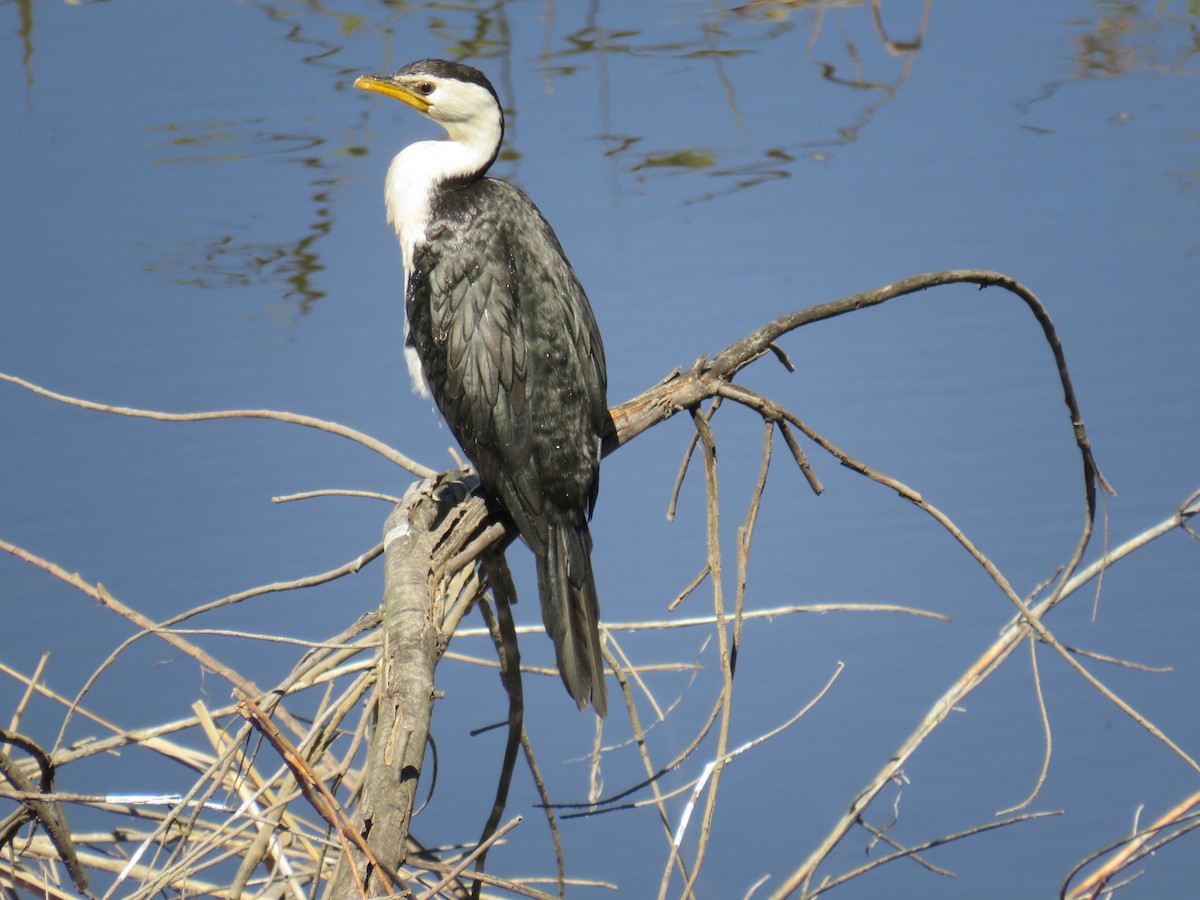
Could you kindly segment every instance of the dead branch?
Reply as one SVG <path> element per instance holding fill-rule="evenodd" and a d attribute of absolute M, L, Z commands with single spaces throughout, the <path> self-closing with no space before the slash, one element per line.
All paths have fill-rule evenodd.
<path fill-rule="evenodd" d="M 434 616 L 433 561 L 437 558 L 436 529 L 448 512 L 468 495 L 462 480 L 433 479 L 415 483 L 389 516 L 385 525 L 385 592 L 383 604 L 383 643 L 377 660 L 376 715 L 363 779 L 364 790 L 356 815 L 355 831 L 388 867 L 399 870 L 407 858 L 408 828 L 424 758 L 434 697 L 434 671 L 449 639 L 441 634 Z M 377 877 L 360 845 L 358 853 L 349 850 L 339 863 L 330 888 L 330 898 L 345 898 L 386 895 L 390 888 Z"/>
<path fill-rule="evenodd" d="M 850 605 L 745 610 L 748 559 L 777 429 L 815 493 L 823 488 L 796 436 L 802 433 L 841 464 L 900 495 L 936 520 L 983 568 L 1017 611 L 997 641 L 964 673 L 853 801 L 822 843 L 773 893 L 776 898 L 801 890 L 811 897 L 881 864 L 981 831 L 1044 814 L 1024 815 L 906 848 L 810 889 L 813 874 L 910 758 L 959 702 L 984 681 L 1025 640 L 1047 644 L 1115 705 L 1197 768 L 1171 740 L 1097 680 L 1043 624 L 1044 614 L 1117 561 L 1162 534 L 1188 526 L 1200 507 L 1194 494 L 1165 522 L 1080 570 L 1096 517 L 1097 488 L 1109 490 L 1093 459 L 1059 339 L 1046 309 L 1027 288 L 1001 273 L 960 269 L 917 276 L 780 317 L 611 410 L 611 426 L 604 436 L 605 455 L 685 409 L 695 429 L 675 490 L 697 450 L 703 463 L 707 505 L 707 561 L 680 601 L 709 579 L 713 614 L 682 621 L 611 626 L 631 629 L 706 624 L 714 627 L 722 680 L 707 719 L 685 749 L 665 765 L 652 763 L 634 692 L 643 692 L 660 722 L 670 713 L 608 632 L 604 656 L 620 684 L 645 772 L 644 780 L 605 799 L 572 805 L 590 815 L 648 787 L 663 827 L 668 849 L 658 895 L 664 898 L 675 871 L 682 879 L 681 897 L 691 897 L 707 852 L 722 770 L 733 758 L 794 723 L 824 692 L 777 730 L 730 750 L 733 680 L 746 619 Z M 84 748 L 59 748 L 47 758 L 55 765 L 130 743 L 153 747 L 202 775 L 163 815 L 126 805 L 127 815 L 149 818 L 157 827 L 137 834 L 138 846 L 117 877 L 141 879 L 137 897 L 168 889 L 196 891 L 196 875 L 230 857 L 242 860 L 232 890 L 214 887 L 211 893 L 236 897 L 246 890 L 273 890 L 299 898 L 324 883 L 331 898 L 383 896 L 393 891 L 479 891 L 484 883 L 527 896 L 548 897 L 530 887 L 466 868 L 495 840 L 518 747 L 522 748 L 543 801 L 555 843 L 560 894 L 567 884 L 554 810 L 521 723 L 520 661 L 511 620 L 494 625 L 511 705 L 504 777 L 480 841 L 452 864 L 414 853 L 409 827 L 427 744 L 436 670 L 461 619 L 487 588 L 505 583 L 499 556 L 510 536 L 490 515 L 465 473 L 447 473 L 413 484 L 389 516 L 382 545 L 329 573 L 244 591 L 157 624 L 81 578 L 10 543 L 1 547 L 74 586 L 134 624 L 140 630 L 113 653 L 69 706 L 67 719 L 82 707 L 88 688 L 132 641 L 155 634 L 241 690 L 240 709 L 273 749 L 251 755 L 242 749 L 248 728 L 235 737 L 223 734 L 216 720 L 234 711 L 197 708 L 195 718 L 130 733 L 97 719 L 117 735 Z M 858 460 L 815 432 L 785 406 L 733 381 L 749 365 L 769 353 L 791 368 L 777 340 L 799 327 L 955 282 L 997 288 L 1023 302 L 1038 322 L 1053 357 L 1083 467 L 1084 521 L 1079 540 L 1046 597 L 1020 598 L 997 567 L 946 516 L 914 490 Z M 387 583 L 380 613 L 365 616 L 331 641 L 305 643 L 311 649 L 275 691 L 264 694 L 236 671 L 182 636 L 213 631 L 173 627 L 188 618 L 260 593 L 316 584 L 356 569 L 382 551 Z M 714 418 L 726 399 L 756 412 L 764 423 L 760 469 L 737 538 L 734 604 L 728 611 L 724 592 Z M 317 428 L 357 441 L 419 475 L 429 471 L 375 440 L 334 423 L 265 410 L 175 414 L 110 406 L 61 395 L 2 373 L 0 378 L 56 401 L 87 409 L 168 421 L 264 418 Z M 674 793 L 690 791 L 701 816 L 695 855 L 686 860 L 681 845 L 687 820 L 672 828 L 658 780 L 690 758 L 716 726 L 716 745 L 702 774 Z M 1126 841 L 1119 853 L 1070 896 L 1092 896 L 1171 828 L 1192 827 L 1193 797 Z M 289 714 L 284 697 L 324 684 L 319 710 L 306 727 Z M 202 755 L 162 740 L 161 734 L 201 727 L 214 751 Z M 40 806 L 54 801 L 17 775 L 15 796 L 45 825 Z M 1039 692 L 1046 742 L 1043 770 L 1026 805 L 1037 795 L 1050 756 L 1049 721 Z M 210 801 L 218 789 L 236 794 L 242 804 L 234 811 Z M 0 878 L 16 883 L 28 874 L 0 860 Z M 32 841 L 23 852 L 48 859 L 47 843 Z M 411 872 L 424 869 L 443 876 L 430 887 Z M 53 853 L 63 859 L 75 851 L 70 835 Z M 106 836 L 89 845 L 116 847 L 125 837 Z M 858 607 L 933 615 L 877 603 Z M 352 760 L 367 745 L 365 769 L 356 771 Z M 277 718 L 300 740 L 296 744 L 274 727 Z M 283 828 L 295 838 L 285 847 L 273 839 Z M 113 871 L 91 863 L 92 854 L 76 854 L 89 869 Z M 26 678 L 26 697 L 46 689 Z M 592 771 L 604 752 L 598 731 Z M 361 706 L 358 726 L 342 724 Z M 215 809 L 228 815 L 219 821 L 204 816 Z M 253 878 L 262 863 L 268 870 L 265 880 Z M 308 491 L 282 500 L 328 494 Z M 353 659 L 374 650 L 374 662 Z M 147 852 L 164 856 L 145 863 Z"/>
<path fill-rule="evenodd" d="M 308 416 L 281 411 L 260 409 L 228 410 L 191 413 L 171 413 L 98 403 L 55 392 L 10 374 L 0 373 L 0 379 L 19 386 L 39 395 L 65 404 L 89 410 L 126 416 L 172 422 L 192 422 L 234 419 L 265 419 L 312 428 L 349 439 L 375 452 L 419 477 L 429 477 L 433 471 L 409 458 L 399 451 L 370 436 L 341 424 Z"/>

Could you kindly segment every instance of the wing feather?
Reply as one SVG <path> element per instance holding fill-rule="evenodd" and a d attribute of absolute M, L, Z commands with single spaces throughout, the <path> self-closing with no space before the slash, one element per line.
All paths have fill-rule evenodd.
<path fill-rule="evenodd" d="M 608 419 L 604 350 L 590 305 L 550 226 L 522 191 L 504 182 L 484 178 L 443 192 L 433 207 L 425 241 L 415 246 L 405 302 L 411 336 L 432 395 L 450 428 L 477 469 L 486 492 L 500 502 L 538 558 L 539 584 L 544 621 L 554 641 L 564 681 L 581 706 L 590 701 L 603 715 L 605 699 L 598 634 L 598 606 L 589 557 L 591 541 L 586 527 L 598 492 L 600 435 Z"/>

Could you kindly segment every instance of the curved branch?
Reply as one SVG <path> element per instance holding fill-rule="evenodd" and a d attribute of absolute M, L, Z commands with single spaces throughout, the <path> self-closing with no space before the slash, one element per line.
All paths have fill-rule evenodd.
<path fill-rule="evenodd" d="M 195 413 L 171 413 L 97 403 L 55 392 L 15 376 L 0 372 L 0 379 L 19 386 L 41 396 L 75 407 L 101 412 L 160 421 L 189 422 L 228 419 L 268 419 L 312 428 L 346 438 L 372 450 L 392 462 L 423 478 L 435 474 L 432 470 L 412 460 L 396 449 L 366 434 L 338 423 L 309 416 L 281 411 L 258 409 L 211 411 Z"/>

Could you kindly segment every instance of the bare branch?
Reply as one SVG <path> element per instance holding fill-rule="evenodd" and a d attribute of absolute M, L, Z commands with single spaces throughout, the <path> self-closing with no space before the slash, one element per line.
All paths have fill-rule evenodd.
<path fill-rule="evenodd" d="M 55 392 L 12 375 L 0 372 L 0 379 L 24 388 L 41 396 L 69 405 L 89 410 L 126 416 L 172 422 L 192 422 L 228 419 L 265 419 L 317 429 L 356 442 L 422 478 L 432 476 L 434 472 L 380 441 L 356 430 L 337 423 L 308 416 L 273 410 L 255 409 L 216 411 L 193 413 L 170 413 L 97 403 Z"/>

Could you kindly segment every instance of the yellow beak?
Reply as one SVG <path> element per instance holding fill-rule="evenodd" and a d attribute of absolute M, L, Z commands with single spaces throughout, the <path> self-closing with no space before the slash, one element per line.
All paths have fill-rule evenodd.
<path fill-rule="evenodd" d="M 373 75 L 365 75 L 357 78 L 354 83 L 354 87 L 403 101 L 423 113 L 428 111 L 430 104 L 425 97 L 415 92 L 406 85 L 397 83 L 387 76 Z"/>

